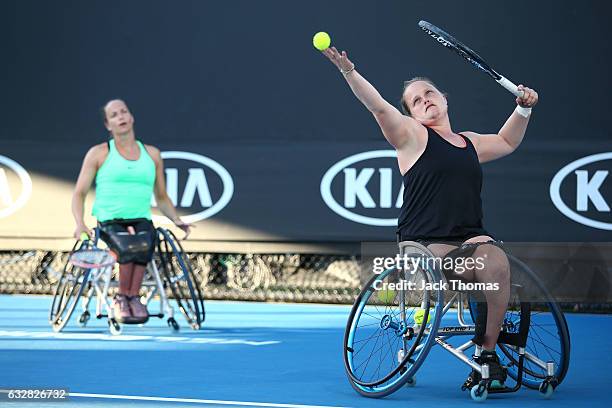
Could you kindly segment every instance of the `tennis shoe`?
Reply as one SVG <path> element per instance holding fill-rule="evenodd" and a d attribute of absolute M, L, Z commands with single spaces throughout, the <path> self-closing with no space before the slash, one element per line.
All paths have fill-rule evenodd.
<path fill-rule="evenodd" d="M 133 317 L 130 309 L 127 296 L 118 294 L 114 297 L 112 305 L 115 319 L 120 323 L 125 323 L 130 321 Z"/>
<path fill-rule="evenodd" d="M 145 305 L 141 303 L 140 299 L 138 295 L 129 298 L 129 307 L 131 311 L 133 318 L 134 322 L 143 323 L 147 321 L 149 317 L 148 311 Z"/>

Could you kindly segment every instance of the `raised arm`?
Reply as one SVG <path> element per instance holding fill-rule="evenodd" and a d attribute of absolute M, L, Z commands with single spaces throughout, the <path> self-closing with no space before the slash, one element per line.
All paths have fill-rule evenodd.
<path fill-rule="evenodd" d="M 374 87 L 362 76 L 357 71 L 354 64 L 349 59 L 346 51 L 339 52 L 334 46 L 321 52 L 340 70 L 354 94 L 374 116 L 378 123 L 386 139 L 397 149 L 401 147 L 411 139 L 421 125 L 413 119 L 404 115 L 392 105 L 386 101 Z"/>
<path fill-rule="evenodd" d="M 534 90 L 519 84 L 518 89 L 524 91 L 523 97 L 516 97 L 517 107 L 508 118 L 497 134 L 479 134 L 471 132 L 465 132 L 474 145 L 480 162 L 485 162 L 495 160 L 511 153 L 518 148 L 524 137 L 529 121 L 531 113 L 531 108 L 537 104 L 538 100 L 538 93 Z"/>

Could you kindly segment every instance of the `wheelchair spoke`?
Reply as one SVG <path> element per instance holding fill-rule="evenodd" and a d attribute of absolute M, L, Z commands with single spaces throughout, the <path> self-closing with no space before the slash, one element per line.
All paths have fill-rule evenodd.
<path fill-rule="evenodd" d="M 373 355 L 373 353 L 371 353 L 369 357 L 364 361 L 365 365 L 362 374 L 361 379 L 365 374 L 365 372 L 368 366 Z M 380 338 L 383 334 L 383 332 L 382 332 L 376 337 L 376 341 L 373 348 L 377 348 L 376 347 Z"/>
<path fill-rule="evenodd" d="M 539 362 L 528 357 L 524 358 L 523 374 L 523 385 L 536 390 L 548 375 L 546 368 L 541 366 L 543 362 L 550 361 L 555 362 L 555 376 L 560 383 L 566 374 L 569 363 L 569 340 L 565 320 L 554 300 L 537 277 L 525 264 L 509 255 L 511 261 L 513 278 L 522 280 L 521 288 L 529 288 L 529 292 L 523 301 L 530 304 L 530 317 L 525 348 L 526 352 Z M 500 345 L 503 354 L 510 364 L 508 372 L 512 378 L 516 379 L 519 358 L 517 345 Z M 522 315 L 514 311 L 507 314 L 507 319 L 517 328 L 513 332 L 518 333 Z M 519 289 L 512 301 L 515 306 L 511 309 L 518 309 L 523 291 Z M 531 302 L 530 299 L 537 299 L 537 302 Z"/>
<path fill-rule="evenodd" d="M 534 338 L 536 335 L 539 339 L 532 338 L 532 344 L 534 345 L 534 349 L 536 349 L 535 343 L 537 342 L 538 343 L 542 345 L 552 361 L 557 361 L 555 357 L 554 358 L 550 352 L 552 350 L 545 344 L 537 333 L 536 332 Z M 542 360 L 544 360 L 538 355 L 540 354 L 535 354 L 536 356 Z"/>
<path fill-rule="evenodd" d="M 382 331 L 376 331 L 373 335 L 366 339 L 361 340 L 357 342 L 353 342 L 355 343 L 353 344 L 366 341 L 367 342 L 371 340 L 375 337 L 378 339 L 383 333 Z M 353 352 L 354 357 L 355 356 L 361 352 L 365 347 L 368 344 L 366 343 L 362 345 L 361 345 L 360 349 L 356 351 Z M 375 344 L 374 348 L 376 346 L 376 342 Z"/>
<path fill-rule="evenodd" d="M 414 314 L 423 304 L 430 308 L 434 306 L 439 307 L 439 303 L 435 304 L 435 299 L 440 302 L 439 292 L 397 290 L 389 290 L 384 288 L 397 283 L 403 275 L 397 270 L 388 270 L 375 277 L 371 278 L 354 305 L 347 327 L 351 334 L 346 344 L 345 365 L 352 382 L 362 385 L 355 390 L 365 395 L 381 392 L 385 394 L 390 387 L 396 388 L 402 384 L 397 381 L 405 378 L 411 367 L 420 365 L 433 343 L 433 333 L 425 330 L 425 326 L 412 326 Z M 427 347 L 419 347 L 426 340 Z M 404 357 L 399 354 L 403 349 Z"/>
<path fill-rule="evenodd" d="M 539 324 L 532 324 L 531 327 L 536 327 L 540 328 L 551 336 L 554 337 L 558 337 L 558 333 L 554 333 L 544 328 L 544 326 Z M 549 326 L 553 326 L 551 323 L 550 325 L 546 325 Z M 557 326 L 555 325 L 554 325 L 555 327 Z"/>

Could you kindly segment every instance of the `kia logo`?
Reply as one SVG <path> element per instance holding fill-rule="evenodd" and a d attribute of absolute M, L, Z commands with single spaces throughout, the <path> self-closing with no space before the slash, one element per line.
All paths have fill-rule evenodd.
<path fill-rule="evenodd" d="M 169 163 L 165 166 L 166 190 L 171 200 L 177 209 L 189 212 L 198 211 L 194 209 L 201 209 L 201 211 L 180 217 L 185 223 L 193 223 L 210 217 L 222 210 L 229 202 L 233 196 L 234 188 L 233 180 L 229 172 L 219 163 L 205 156 L 189 152 L 173 151 L 161 152 L 161 157 Z M 165 216 L 153 216 L 154 221 L 166 223 L 170 222 Z M 154 198 L 151 205 L 156 206 Z"/>
<path fill-rule="evenodd" d="M 585 157 L 571 163 L 559 170 L 552 180 L 550 187 L 550 196 L 552 201 L 559 211 L 569 218 L 584 225 L 599 229 L 608 230 L 612 230 L 612 223 L 591 219 L 579 213 L 584 213 L 590 210 L 594 210 L 600 213 L 607 213 L 609 219 L 610 210 L 610 206 L 602 194 L 603 187 L 608 178 L 609 173 L 609 169 L 595 169 L 590 171 L 584 168 L 586 165 L 607 160 L 612 160 L 612 152 L 606 152 Z M 575 209 L 570 208 L 568 204 L 564 202 L 561 196 L 562 183 L 567 179 L 574 177 L 576 184 L 575 198 L 576 197 Z"/>
<path fill-rule="evenodd" d="M 0 155 L 0 218 L 7 217 L 25 205 L 31 196 L 32 188 L 32 182 L 30 177 L 26 170 L 15 161 L 4 156 Z"/>
<path fill-rule="evenodd" d="M 396 163 L 397 153 L 393 150 L 377 150 L 355 154 L 340 161 L 331 167 L 324 175 L 321 181 L 320 188 L 321 195 L 327 206 L 337 214 L 347 219 L 358 223 L 375 226 L 397 226 L 397 219 L 398 209 L 401 208 L 403 196 L 403 187 Z M 372 162 L 370 167 L 364 165 L 367 160 Z M 340 202 L 335 198 L 332 191 L 334 191 Z M 392 164 L 389 158 L 395 159 Z M 339 189 L 342 194 L 338 194 Z"/>

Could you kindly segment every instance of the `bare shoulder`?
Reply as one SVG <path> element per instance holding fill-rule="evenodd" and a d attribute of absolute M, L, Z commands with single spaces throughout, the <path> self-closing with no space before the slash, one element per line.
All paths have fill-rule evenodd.
<path fill-rule="evenodd" d="M 95 145 L 90 148 L 85 157 L 85 161 L 98 166 L 98 167 L 103 163 L 107 156 L 109 151 L 107 142 L 103 142 Z"/>
<path fill-rule="evenodd" d="M 480 138 L 482 135 L 478 133 L 471 131 L 462 131 L 457 133 L 468 138 L 472 143 L 475 147 L 479 142 Z"/>
<path fill-rule="evenodd" d="M 107 142 L 103 142 L 95 145 L 90 148 L 89 152 L 91 152 L 94 154 L 100 154 L 107 153 L 108 151 L 108 144 Z"/>
<path fill-rule="evenodd" d="M 471 131 L 462 131 L 457 133 L 465 136 L 469 138 L 481 136 L 481 134 Z"/>
<path fill-rule="evenodd" d="M 427 139 L 427 128 L 420 123 L 408 116 L 404 116 L 401 123 L 401 127 L 396 130 L 393 145 L 397 151 L 407 151 L 409 152 L 419 148 L 420 146 L 424 144 Z M 388 140 L 392 139 L 387 135 L 383 129 L 383 131 Z"/>
<path fill-rule="evenodd" d="M 160 150 L 156 147 L 152 145 L 144 144 L 145 148 L 146 149 L 148 154 L 156 161 L 161 160 L 161 154 Z"/>
<path fill-rule="evenodd" d="M 409 137 L 409 140 L 401 146 L 396 148 L 399 166 L 401 174 L 405 174 L 416 162 L 426 149 L 427 144 L 428 132 L 426 127 L 417 122 L 418 126 L 414 126 L 413 131 Z"/>

